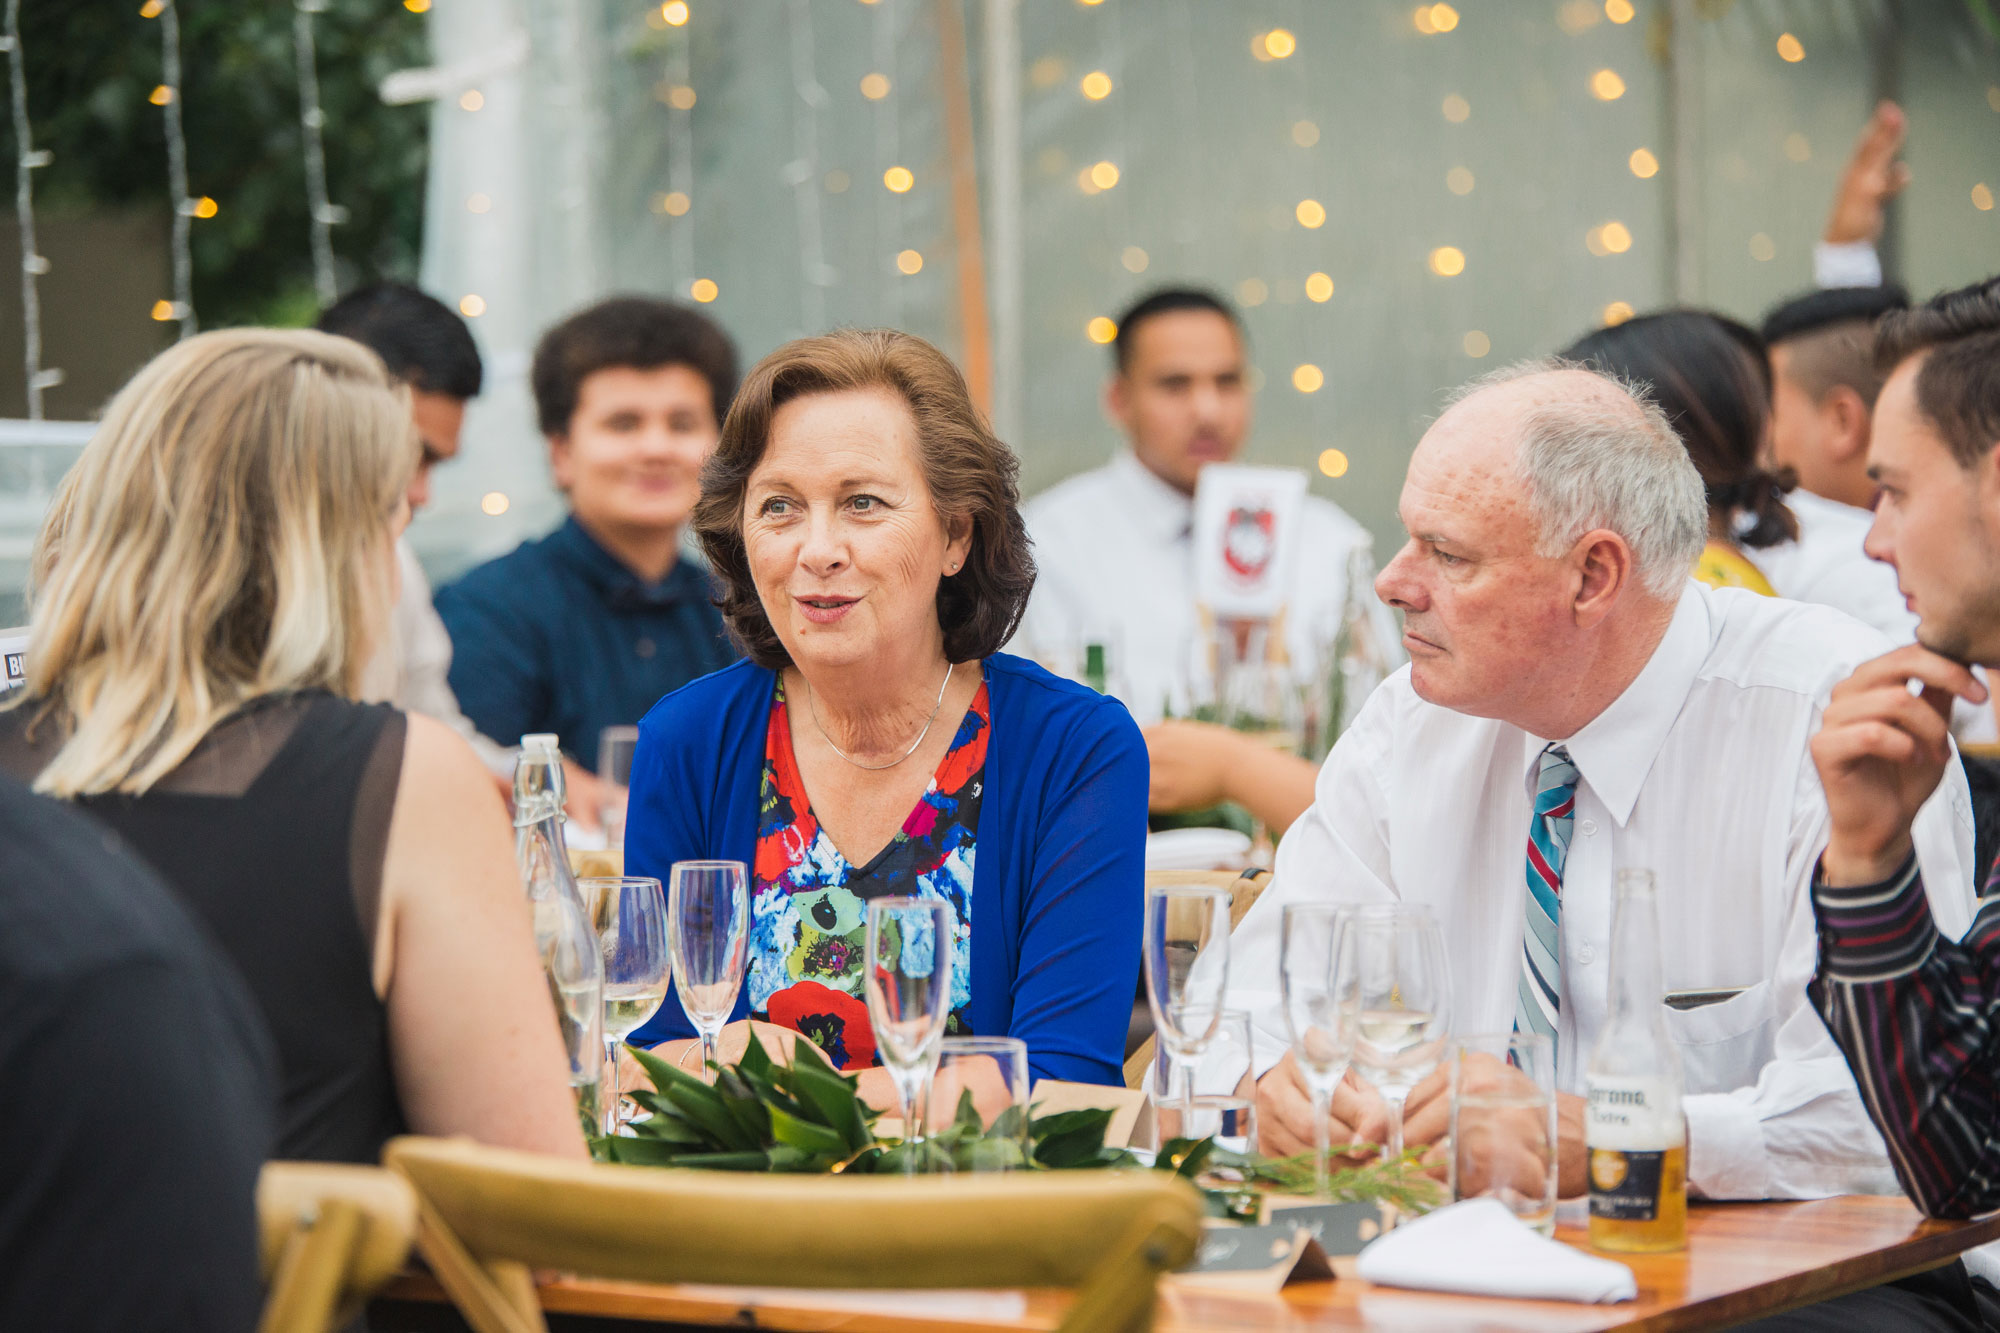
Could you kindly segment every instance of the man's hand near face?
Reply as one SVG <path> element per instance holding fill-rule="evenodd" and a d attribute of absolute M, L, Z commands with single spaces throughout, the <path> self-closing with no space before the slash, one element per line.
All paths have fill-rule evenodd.
<path fill-rule="evenodd" d="M 1954 696 L 1979 704 L 1988 698 L 1986 689 L 1967 668 L 1914 643 L 1865 663 L 1834 689 L 1810 748 L 1827 800 L 1831 828 L 1821 867 L 1827 883 L 1842 887 L 1871 884 L 1890 878 L 1912 852 L 1911 827 L 1918 811 L 1937 786 L 1951 757 L 1948 723 Z M 1911 681 L 1921 685 L 1921 694 L 1911 694 Z"/>

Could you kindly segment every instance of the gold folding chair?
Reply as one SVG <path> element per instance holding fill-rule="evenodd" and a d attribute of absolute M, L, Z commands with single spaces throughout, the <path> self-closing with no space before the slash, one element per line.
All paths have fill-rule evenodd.
<path fill-rule="evenodd" d="M 973 1288 L 1066 1287 L 1080 1289 L 1063 1329 L 1140 1333 L 1151 1326 L 1157 1275 L 1188 1261 L 1198 1242 L 1202 1209 L 1197 1192 L 1180 1180 L 1152 1171 L 1020 1173 L 916 1177 L 759 1175 L 584 1163 L 448 1140 L 405 1137 L 388 1144 L 384 1161 L 413 1185 L 419 1198 L 419 1250 L 475 1333 L 545 1333 L 530 1271 L 546 1268 L 606 1279 L 829 1288 Z"/>
<path fill-rule="evenodd" d="M 1165 870 L 1149 871 L 1146 876 L 1147 886 L 1209 884 L 1230 888 L 1231 892 L 1230 926 L 1233 931 L 1272 881 L 1269 871 L 1258 867 L 1251 867 L 1240 872 L 1224 870 L 1207 871 Z M 1127 1088 L 1137 1088 L 1143 1085 L 1147 1069 L 1155 1062 L 1156 1037 L 1148 1037 L 1124 1063 L 1124 1075 Z"/>
<path fill-rule="evenodd" d="M 268 1290 L 259 1333 L 322 1333 L 351 1317 L 358 1304 L 400 1271 L 409 1253 L 417 1223 L 417 1199 L 405 1180 L 379 1167 L 299 1162 L 270 1162 L 263 1167 L 257 1189 L 261 1261 Z"/>

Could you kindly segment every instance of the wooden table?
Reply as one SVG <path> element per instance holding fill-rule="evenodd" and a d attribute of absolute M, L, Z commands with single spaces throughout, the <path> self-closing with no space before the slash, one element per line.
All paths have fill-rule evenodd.
<path fill-rule="evenodd" d="M 1925 1220 L 1901 1197 L 1851 1196 L 1810 1202 L 1692 1206 L 1689 1249 L 1669 1256 L 1617 1256 L 1636 1272 L 1638 1301 L 1600 1306 L 1462 1297 L 1392 1290 L 1357 1280 L 1294 1284 L 1277 1297 L 1218 1295 L 1163 1284 L 1158 1329 L 1165 1333 L 1227 1329 L 1370 1330 L 1376 1333 L 1589 1333 L 1608 1329 L 1663 1331 L 1719 1328 L 1933 1268 L 1970 1248 L 2000 1238 L 2000 1215 L 1974 1224 Z M 1071 1298 L 1065 1293 L 778 1293 L 573 1279 L 543 1287 L 543 1304 L 549 1312 L 695 1326 L 878 1333 L 904 1333 L 921 1328 L 1012 1331 L 1053 1328 Z M 410 1275 L 383 1293 L 391 1300 L 436 1301 L 442 1294 L 429 1278 Z M 1564 1227 L 1558 1238 L 1588 1248 L 1582 1228 Z"/>

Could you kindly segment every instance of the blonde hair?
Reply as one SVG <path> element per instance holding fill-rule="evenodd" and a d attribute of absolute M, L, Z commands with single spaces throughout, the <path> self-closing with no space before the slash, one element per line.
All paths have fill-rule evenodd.
<path fill-rule="evenodd" d="M 418 453 L 406 395 L 372 352 L 348 339 L 315 332 L 244 329 L 201 334 L 158 355 L 114 396 L 96 433 L 60 487 L 36 542 L 32 568 L 32 613 L 23 702 L 61 727 L 65 741 L 34 783 L 38 790 L 65 797 L 114 791 L 141 794 L 180 764 L 213 727 L 253 697 L 318 687 L 353 696 L 371 644 L 386 632 L 394 578 L 388 535 Z"/>

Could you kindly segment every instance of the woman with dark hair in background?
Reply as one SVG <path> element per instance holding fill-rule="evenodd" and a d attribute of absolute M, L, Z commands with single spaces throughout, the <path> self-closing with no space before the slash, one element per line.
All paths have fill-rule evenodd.
<path fill-rule="evenodd" d="M 1770 421 L 1771 381 L 1762 339 L 1747 326 L 1703 310 L 1675 310 L 1642 316 L 1592 333 L 1565 348 L 1560 355 L 1646 386 L 1680 436 L 1706 487 L 1710 520 L 1709 541 L 1692 575 L 1710 586 L 1741 586 L 1770 596 L 1779 593 L 1755 562 L 1756 552 L 1797 539 L 1797 522 L 1782 500 L 1790 481 L 1765 469 L 1760 461 Z"/>

